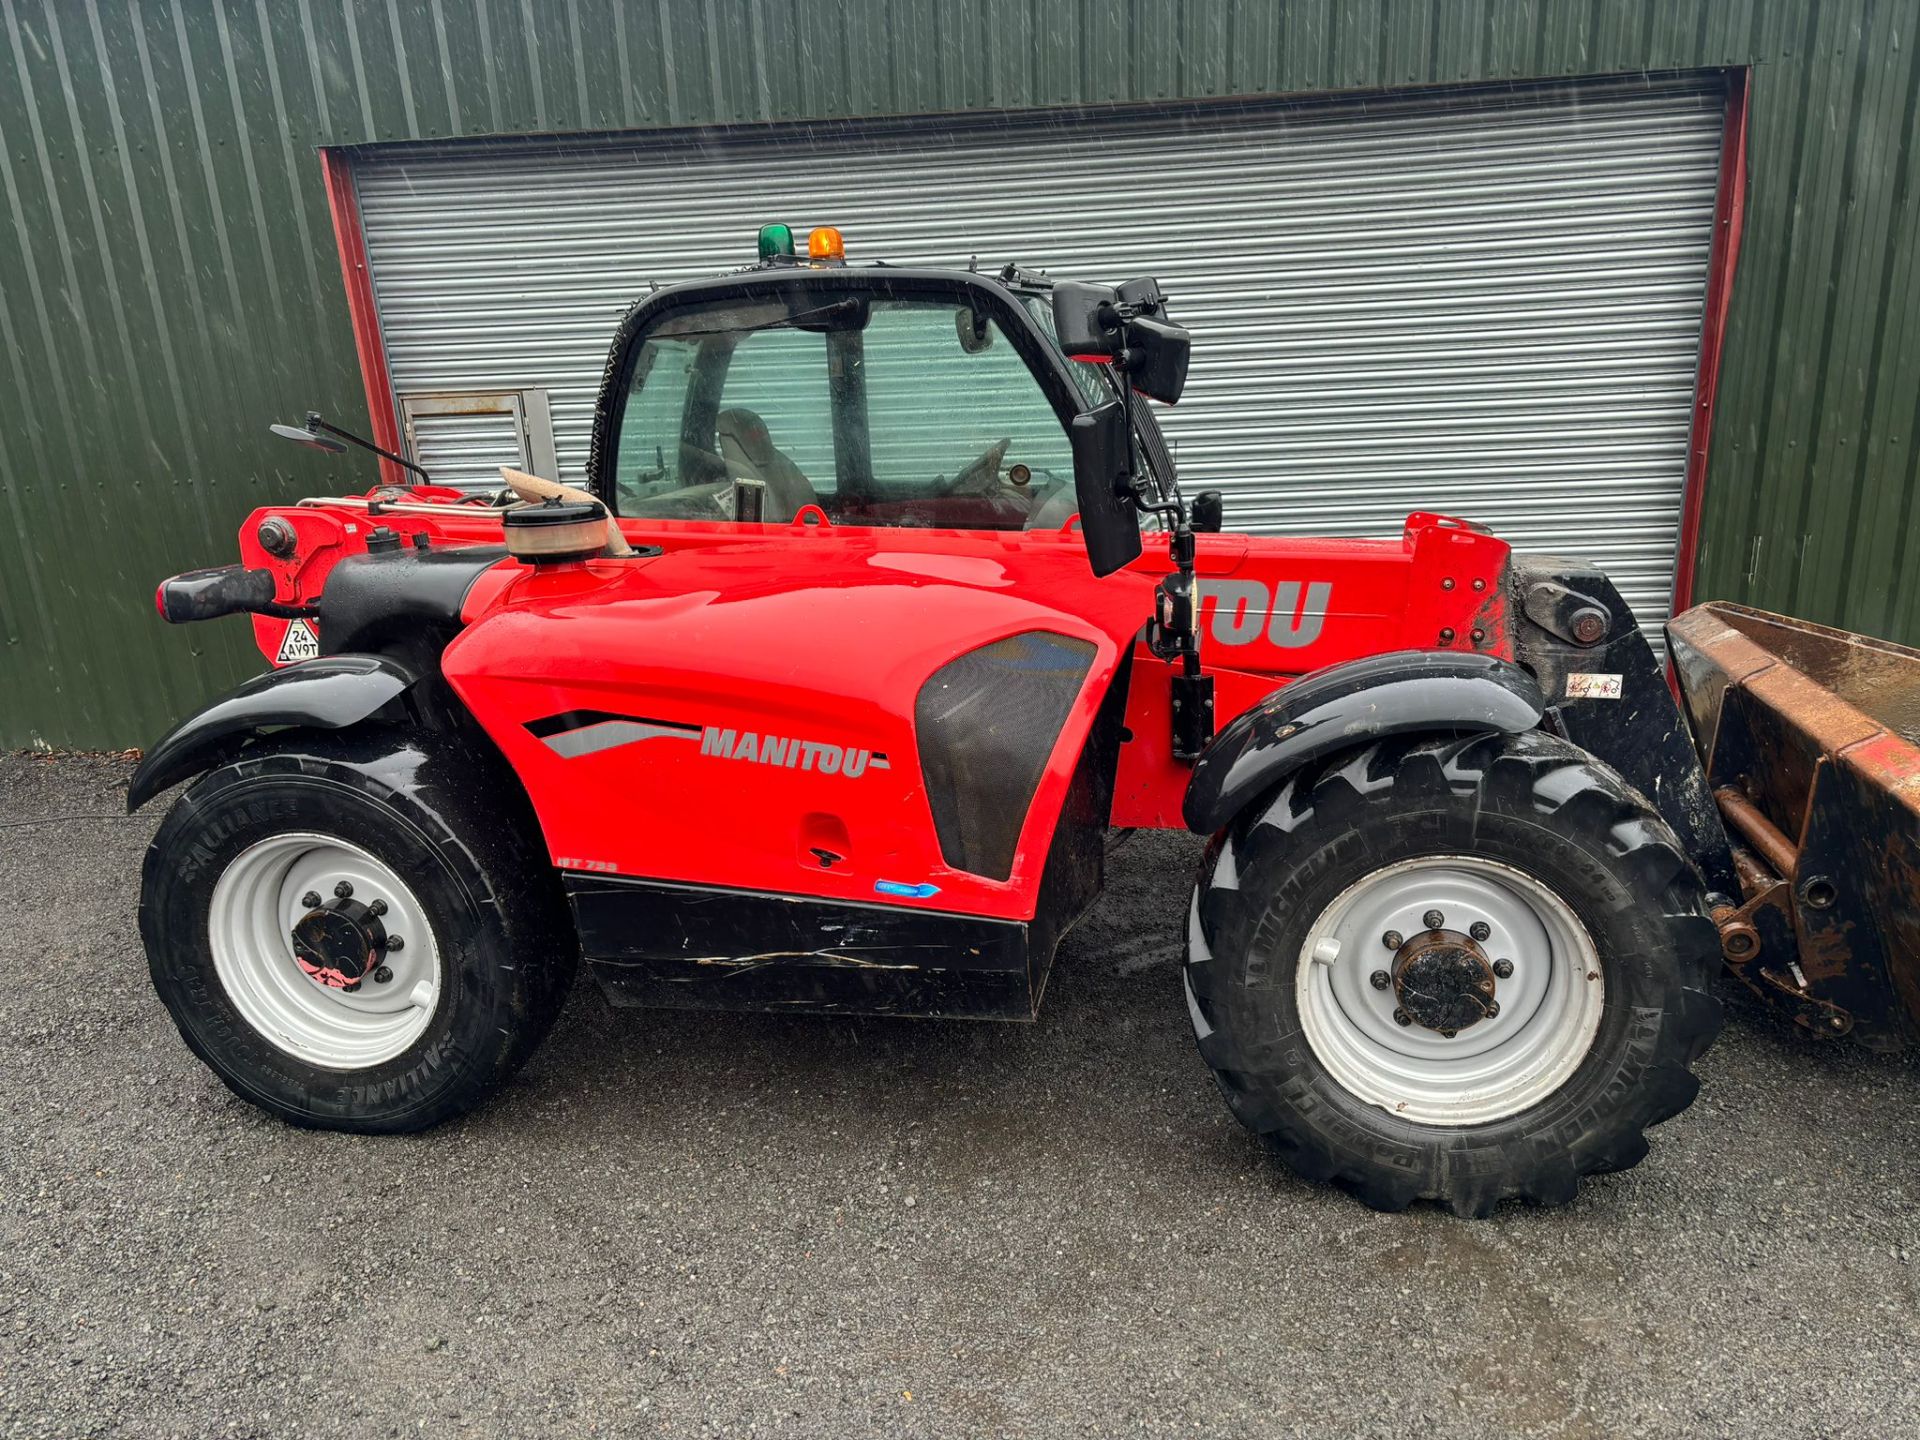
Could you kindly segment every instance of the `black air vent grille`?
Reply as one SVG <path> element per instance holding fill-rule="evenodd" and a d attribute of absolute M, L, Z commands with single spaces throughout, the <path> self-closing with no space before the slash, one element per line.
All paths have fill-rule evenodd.
<path fill-rule="evenodd" d="M 943 858 L 952 867 L 1000 881 L 1010 877 L 1017 841 L 1047 759 L 1083 685 L 1095 651 L 1092 643 L 1038 630 L 1013 636 L 963 655 L 934 673 L 918 693 L 915 717 L 920 759 Z"/>

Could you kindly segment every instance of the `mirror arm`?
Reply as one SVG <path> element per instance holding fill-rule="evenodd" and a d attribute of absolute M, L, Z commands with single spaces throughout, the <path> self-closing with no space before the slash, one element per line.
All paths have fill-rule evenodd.
<path fill-rule="evenodd" d="M 324 420 L 317 412 L 307 412 L 306 427 L 310 432 L 328 434 L 369 451 L 418 475 L 425 482 L 432 483 L 431 476 L 423 467 L 364 438 Z"/>
<path fill-rule="evenodd" d="M 1123 347 L 1110 368 L 1119 389 L 1126 419 L 1128 468 L 1135 506 L 1145 512 L 1159 514 L 1169 522 L 1169 557 L 1175 569 L 1156 587 L 1155 614 L 1148 628 L 1148 648 L 1160 659 L 1179 664 L 1171 683 L 1172 757 L 1183 763 L 1194 763 L 1214 736 L 1214 680 L 1202 670 L 1198 621 L 1200 601 L 1196 567 L 1197 543 L 1188 508 L 1175 479 L 1156 474 L 1132 481 L 1137 440 L 1134 421 L 1135 396 L 1127 374 L 1131 353 Z M 1158 498 L 1149 498 L 1149 486 Z"/>

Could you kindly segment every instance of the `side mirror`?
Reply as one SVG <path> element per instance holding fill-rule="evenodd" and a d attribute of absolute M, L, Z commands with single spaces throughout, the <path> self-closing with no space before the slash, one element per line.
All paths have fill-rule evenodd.
<path fill-rule="evenodd" d="M 1090 565 L 1095 576 L 1105 576 L 1125 566 L 1142 552 L 1138 513 L 1130 489 L 1128 427 L 1126 411 L 1118 401 L 1075 415 L 1068 430 L 1073 457 L 1076 495 Z"/>
<path fill-rule="evenodd" d="M 1161 403 L 1173 404 L 1180 398 L 1186 380 L 1191 348 L 1189 332 L 1165 320 L 1141 315 L 1128 320 L 1125 325 L 1125 339 L 1130 358 L 1125 378 L 1136 392 Z"/>
<path fill-rule="evenodd" d="M 1219 533 L 1223 527 L 1223 494 L 1217 490 L 1204 490 L 1195 495 L 1189 509 L 1190 528 L 1197 533 Z"/>
<path fill-rule="evenodd" d="M 431 484 L 431 477 L 423 467 L 352 432 L 327 422 L 319 413 L 309 411 L 304 429 L 276 423 L 270 426 L 271 431 L 278 436 L 326 453 L 344 453 L 347 443 L 359 447 L 419 476 L 420 482 Z"/>
<path fill-rule="evenodd" d="M 270 426 L 271 432 L 280 437 L 325 453 L 337 454 L 346 452 L 346 445 L 317 430 L 275 423 Z"/>
<path fill-rule="evenodd" d="M 1110 311 L 1117 298 L 1117 292 L 1110 287 L 1071 281 L 1055 283 L 1052 293 L 1052 310 L 1057 341 L 1063 353 L 1074 358 L 1111 359 L 1121 348 L 1122 334 Z"/>
<path fill-rule="evenodd" d="M 1124 349 L 1129 352 L 1128 382 L 1135 391 L 1160 403 L 1174 404 L 1183 392 L 1190 353 L 1190 336 L 1185 329 L 1165 319 L 1164 299 L 1156 282 L 1148 277 L 1116 288 L 1071 281 L 1057 282 L 1052 292 L 1054 329 L 1061 350 L 1070 357 L 1098 362 L 1112 361 Z M 1150 308 L 1122 321 L 1114 307 L 1122 304 Z"/>

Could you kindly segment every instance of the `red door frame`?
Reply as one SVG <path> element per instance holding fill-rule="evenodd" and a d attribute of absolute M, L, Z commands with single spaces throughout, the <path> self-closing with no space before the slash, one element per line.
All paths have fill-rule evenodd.
<path fill-rule="evenodd" d="M 1713 419 L 1727 322 L 1742 233 L 1747 185 L 1747 138 L 1751 68 L 1743 67 L 1730 72 L 1696 390 L 1685 477 L 1672 606 L 1676 614 L 1692 605 Z"/>
<path fill-rule="evenodd" d="M 385 449 L 404 455 L 392 384 L 379 325 L 350 151 L 324 146 L 319 152 L 347 298 L 355 345 L 366 395 L 373 440 Z M 385 459 L 378 461 L 382 483 L 397 485 L 410 484 L 410 474 Z"/>

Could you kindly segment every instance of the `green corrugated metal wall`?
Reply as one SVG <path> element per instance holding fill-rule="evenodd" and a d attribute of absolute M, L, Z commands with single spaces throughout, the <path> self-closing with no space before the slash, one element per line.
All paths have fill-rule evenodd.
<path fill-rule="evenodd" d="M 259 666 L 240 621 L 173 630 L 153 617 L 151 586 L 165 572 L 231 558 L 233 530 L 255 503 L 365 483 L 367 473 L 268 440 L 265 424 L 313 409 L 364 421 L 365 413 L 316 146 L 484 133 L 673 126 L 1198 97 L 1280 94 L 1752 65 L 1751 186 L 1714 437 L 1697 595 L 1728 596 L 1920 642 L 1920 535 L 1913 510 L 1920 407 L 1920 198 L 1915 195 L 1918 0 L 1195 0 L 894 0 L 635 0 L 113 0 L 0 0 L 0 200 L 0 745 L 117 746 L 144 743 L 188 707 Z"/>

